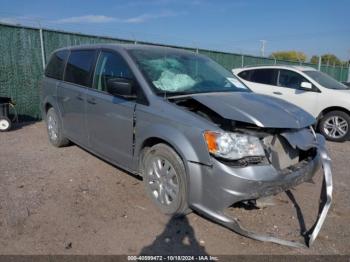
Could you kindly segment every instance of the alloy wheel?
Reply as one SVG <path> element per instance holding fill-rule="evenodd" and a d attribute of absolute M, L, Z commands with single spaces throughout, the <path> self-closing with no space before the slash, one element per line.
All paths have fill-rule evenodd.
<path fill-rule="evenodd" d="M 337 139 L 344 137 L 347 133 L 349 128 L 348 123 L 345 119 L 340 116 L 333 116 L 331 117 L 330 117 L 324 121 L 323 128 L 325 134 L 332 138 Z"/>
<path fill-rule="evenodd" d="M 47 121 L 47 126 L 50 139 L 54 141 L 57 140 L 58 136 L 58 129 L 57 120 L 55 116 L 51 115 L 49 115 Z"/>
<path fill-rule="evenodd" d="M 146 175 L 148 176 L 147 183 L 147 187 L 148 186 L 152 194 L 152 196 L 159 204 L 163 205 L 168 206 L 178 199 L 179 189 L 179 180 L 178 175 L 175 170 L 171 163 L 167 160 L 163 158 L 159 157 L 153 157 L 148 166 Z"/>

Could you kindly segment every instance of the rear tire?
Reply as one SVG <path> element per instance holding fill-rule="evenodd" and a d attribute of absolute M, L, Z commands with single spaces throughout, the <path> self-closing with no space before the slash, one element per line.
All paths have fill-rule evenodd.
<path fill-rule="evenodd" d="M 349 139 L 350 135 L 349 131 L 350 123 L 350 116 L 346 113 L 342 111 L 333 111 L 326 113 L 322 118 L 319 125 L 319 129 L 322 134 L 328 140 L 336 142 L 342 142 Z"/>
<path fill-rule="evenodd" d="M 50 143 L 56 147 L 61 147 L 66 146 L 69 144 L 69 140 L 63 135 L 61 122 L 55 110 L 52 106 L 48 111 L 46 115 L 46 124 Z"/>
<path fill-rule="evenodd" d="M 11 129 L 12 124 L 10 119 L 8 117 L 4 116 L 0 116 L 0 132 L 5 132 Z"/>
<path fill-rule="evenodd" d="M 145 152 L 143 159 L 142 175 L 146 192 L 162 213 L 178 217 L 186 215 L 190 211 L 187 200 L 187 186 L 186 171 L 182 160 L 176 152 L 172 148 L 165 144 L 159 144 L 155 145 Z"/>

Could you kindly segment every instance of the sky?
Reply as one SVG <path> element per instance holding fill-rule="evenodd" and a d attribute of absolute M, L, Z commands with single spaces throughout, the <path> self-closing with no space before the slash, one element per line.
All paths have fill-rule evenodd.
<path fill-rule="evenodd" d="M 37 26 L 75 32 L 135 40 L 211 49 L 248 54 L 257 55 L 261 53 L 261 40 L 266 40 L 265 49 L 266 56 L 275 51 L 297 50 L 305 53 L 309 60 L 312 55 L 320 55 L 331 52 L 343 60 L 350 60 L 350 0 L 232 0 L 129 0 L 101 0 L 97 1 L 79 0 L 64 0 L 56 1 L 38 0 L 34 1 L 0 0 L 0 22 Z"/>

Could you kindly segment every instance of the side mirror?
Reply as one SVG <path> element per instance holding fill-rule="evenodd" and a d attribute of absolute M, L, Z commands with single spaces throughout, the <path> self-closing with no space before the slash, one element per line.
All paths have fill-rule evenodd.
<path fill-rule="evenodd" d="M 309 82 L 302 82 L 300 86 L 302 89 L 308 90 L 312 90 L 312 84 Z"/>
<path fill-rule="evenodd" d="M 112 78 L 107 81 L 107 92 L 111 94 L 111 95 L 124 97 L 127 98 L 136 98 L 136 96 L 133 92 L 133 81 L 129 79 L 121 78 Z"/>

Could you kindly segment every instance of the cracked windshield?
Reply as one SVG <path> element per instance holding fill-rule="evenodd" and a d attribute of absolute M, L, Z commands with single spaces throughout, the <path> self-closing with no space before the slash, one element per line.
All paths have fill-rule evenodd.
<path fill-rule="evenodd" d="M 227 70 L 212 60 L 201 56 L 189 53 L 186 54 L 175 51 L 163 50 L 131 50 L 130 53 L 153 88 L 156 93 L 160 95 L 181 95 L 214 92 L 249 92 L 248 88 L 236 78 Z"/>

